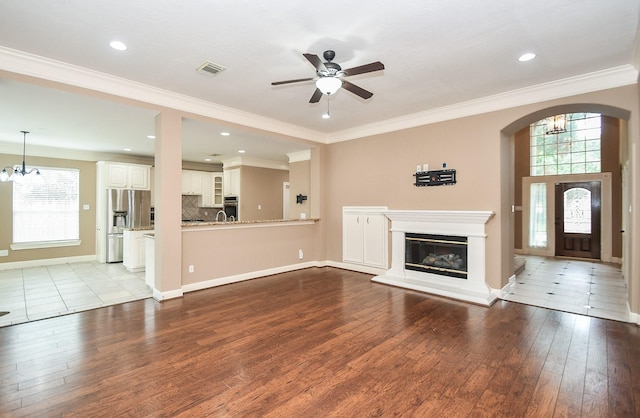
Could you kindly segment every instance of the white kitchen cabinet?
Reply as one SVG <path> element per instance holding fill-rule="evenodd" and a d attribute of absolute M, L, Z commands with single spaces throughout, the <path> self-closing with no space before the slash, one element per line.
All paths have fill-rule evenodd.
<path fill-rule="evenodd" d="M 125 230 L 123 236 L 123 264 L 126 269 L 131 272 L 139 272 L 145 270 L 146 253 L 145 238 L 144 234 L 149 233 L 149 230 L 143 230 L 137 231 L 129 230 Z"/>
<path fill-rule="evenodd" d="M 98 176 L 102 177 L 102 182 L 105 188 L 121 188 L 125 189 L 150 190 L 150 166 L 144 165 L 119 163 L 105 162 L 101 161 L 97 163 L 98 169 Z"/>
<path fill-rule="evenodd" d="M 219 207 L 223 207 L 223 173 L 212 173 L 213 187 L 213 206 Z"/>
<path fill-rule="evenodd" d="M 240 171 L 239 167 L 234 169 L 226 170 L 224 172 L 224 185 L 223 187 L 225 195 L 238 196 L 240 195 Z"/>
<path fill-rule="evenodd" d="M 201 202 L 202 207 L 213 207 L 213 182 L 212 173 L 208 172 L 203 172 L 202 181 L 202 204 Z"/>
<path fill-rule="evenodd" d="M 210 172 L 205 172 L 203 178 L 202 207 L 223 207 L 223 195 L 222 191 L 223 179 L 222 173 Z"/>
<path fill-rule="evenodd" d="M 182 195 L 203 195 L 203 185 L 204 175 L 208 173 L 199 171 L 183 170 L 182 173 Z"/>
<path fill-rule="evenodd" d="M 386 207 L 343 207 L 343 261 L 346 263 L 351 263 L 380 268 L 388 268 L 387 264 L 388 254 L 388 221 L 384 213 L 387 209 Z"/>

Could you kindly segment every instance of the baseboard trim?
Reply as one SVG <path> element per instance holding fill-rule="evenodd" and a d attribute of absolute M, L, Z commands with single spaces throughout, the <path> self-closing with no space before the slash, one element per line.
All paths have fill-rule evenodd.
<path fill-rule="evenodd" d="M 636 323 L 634 324 L 640 325 L 640 314 L 632 312 L 630 308 L 629 304 L 627 301 L 627 306 L 629 322 L 632 323 Z"/>
<path fill-rule="evenodd" d="M 503 288 L 497 291 L 498 296 L 502 299 L 506 294 L 508 294 L 511 289 L 514 285 L 516 280 L 516 276 L 515 274 L 510 277 L 509 276 L 508 282 Z"/>
<path fill-rule="evenodd" d="M 160 302 L 166 300 L 177 298 L 179 298 L 183 296 L 183 291 L 182 289 L 178 289 L 170 291 L 165 292 L 161 292 L 154 288 L 153 293 L 153 297 L 155 300 Z"/>
<path fill-rule="evenodd" d="M 385 273 L 387 269 L 355 264 L 327 260 L 322 263 L 326 266 L 364 273 L 375 275 L 381 275 Z"/>
<path fill-rule="evenodd" d="M 55 258 L 49 259 L 41 259 L 21 261 L 14 262 L 0 263 L 0 270 L 5 270 L 22 268 L 37 267 L 51 265 L 56 265 L 74 263 L 96 261 L 96 254 L 93 255 L 79 256 Z"/>
<path fill-rule="evenodd" d="M 315 262 L 306 262 L 297 264 L 278 267 L 256 271 L 230 276 L 223 277 L 186 285 L 182 285 L 182 290 L 186 293 L 224 285 L 258 278 L 312 267 L 322 267 L 321 263 Z"/>

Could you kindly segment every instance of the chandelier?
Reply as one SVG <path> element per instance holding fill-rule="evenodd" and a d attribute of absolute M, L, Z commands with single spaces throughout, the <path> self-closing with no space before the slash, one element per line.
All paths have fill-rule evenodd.
<path fill-rule="evenodd" d="M 0 173 L 0 181 L 5 182 L 10 181 L 14 181 L 18 180 L 27 175 L 35 172 L 36 175 L 40 175 L 40 171 L 36 168 L 32 168 L 27 171 L 26 168 L 25 158 L 26 154 L 26 135 L 30 132 L 26 131 L 21 131 L 23 134 L 23 158 L 21 167 L 17 165 L 14 167 L 4 167 Z M 11 173 L 10 175 L 7 169 L 8 169 Z"/>
<path fill-rule="evenodd" d="M 545 118 L 546 130 L 546 135 L 562 133 L 566 132 L 566 114 L 561 114 Z"/>

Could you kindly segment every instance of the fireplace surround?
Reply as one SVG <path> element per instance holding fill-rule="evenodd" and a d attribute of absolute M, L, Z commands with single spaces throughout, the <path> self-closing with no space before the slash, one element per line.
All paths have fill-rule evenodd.
<path fill-rule="evenodd" d="M 422 210 L 390 210 L 383 213 L 391 220 L 392 248 L 391 268 L 381 275 L 373 278 L 374 282 L 435 294 L 486 306 L 490 306 L 499 297 L 485 283 L 485 244 L 486 238 L 485 225 L 495 213 L 490 211 L 444 211 Z M 417 253 L 418 263 L 410 262 L 411 254 L 407 256 L 407 250 Z M 432 251 L 428 241 L 444 241 L 440 247 L 434 246 Z M 466 259 L 461 262 L 455 258 Z M 426 241 L 413 242 L 417 239 Z M 428 265 L 433 262 L 433 269 Z"/>

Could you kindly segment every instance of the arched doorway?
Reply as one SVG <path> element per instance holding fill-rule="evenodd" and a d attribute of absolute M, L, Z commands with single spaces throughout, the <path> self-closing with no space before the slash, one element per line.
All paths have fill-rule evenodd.
<path fill-rule="evenodd" d="M 539 301 L 530 304 L 555 308 L 546 304 L 552 299 L 562 299 L 563 304 L 569 302 L 570 295 L 558 295 L 567 274 L 568 257 L 580 260 L 588 259 L 618 263 L 623 260 L 621 227 L 624 223 L 623 216 L 627 216 L 622 209 L 622 182 L 620 150 L 617 145 L 612 147 L 610 141 L 603 145 L 604 153 L 613 152 L 614 161 L 600 172 L 583 176 L 550 176 L 543 180 L 531 178 L 528 166 L 525 171 L 517 163 L 523 158 L 517 153 L 518 141 L 529 141 L 528 127 L 532 123 L 557 113 L 586 112 L 600 113 L 603 117 L 603 129 L 607 130 L 606 135 L 614 135 L 617 143 L 628 140 L 621 136 L 627 133 L 626 126 L 630 113 L 623 109 L 594 104 L 573 104 L 540 110 L 524 117 L 503 129 L 503 150 L 510 149 L 512 169 L 512 215 L 510 225 L 513 236 L 512 256 L 520 254 L 535 254 L 547 261 L 546 267 L 559 260 L 564 263 L 559 271 L 547 270 L 547 274 L 555 277 L 544 291 Z M 532 252 L 525 248 L 531 234 L 537 233 L 526 229 L 532 209 L 529 194 L 534 183 L 542 183 L 549 210 L 545 221 L 548 228 L 544 233 L 548 241 Z M 583 229 L 565 228 L 564 205 L 583 205 L 575 210 L 574 216 L 589 201 L 589 228 L 585 228 L 585 219 L 578 221 Z M 586 313 L 592 309 L 588 299 L 581 299 L 577 313 Z M 597 274 L 592 261 L 588 272 L 592 277 Z M 512 289 L 521 281 L 513 274 Z M 602 220 L 601 228 L 593 224 L 591 220 Z M 626 310 L 626 301 L 622 300 L 619 305 Z M 593 280 L 587 280 L 585 286 L 593 286 Z M 563 194 L 571 190 L 580 190 L 569 195 Z M 592 295 L 591 289 L 585 289 L 584 294 Z M 621 277 L 620 268 L 616 268 Z"/>

